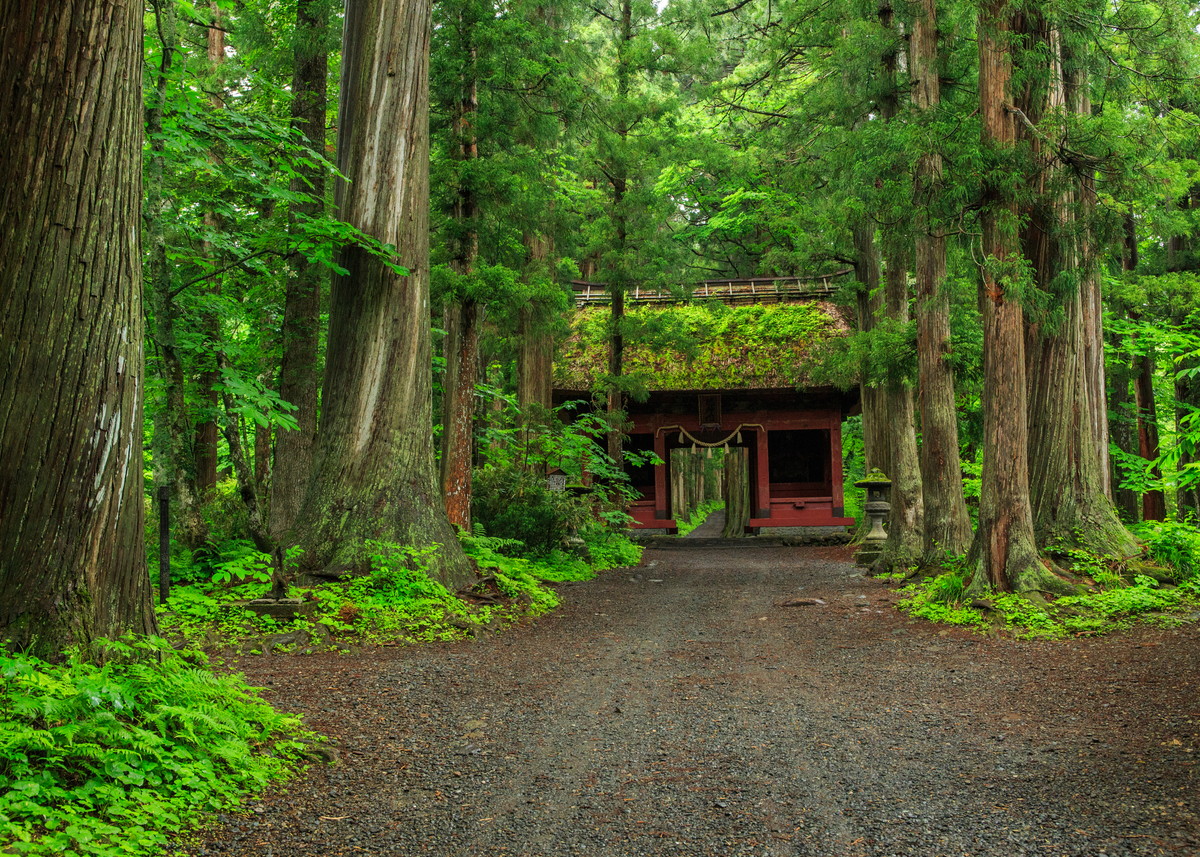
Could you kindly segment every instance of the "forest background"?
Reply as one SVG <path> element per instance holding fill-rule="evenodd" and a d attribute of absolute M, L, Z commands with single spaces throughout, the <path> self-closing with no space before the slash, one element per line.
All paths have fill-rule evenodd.
<path fill-rule="evenodd" d="M 687 293 L 696 280 L 852 273 L 838 296 L 857 328 L 821 348 L 821 382 L 860 389 L 863 418 L 847 425 L 847 474 L 878 466 L 893 479 L 889 538 L 876 572 L 936 574 L 927 605 L 1018 593 L 1038 611 L 1108 586 L 1129 614 L 1200 596 L 1200 304 L 1197 9 L 1185 2 L 728 2 L 484 3 L 464 0 L 179 0 L 71 6 L 0 0 L 0 122 L 11 138 L 0 168 L 0 344 L 0 636 L 25 655 L 0 658 L 7 707 L 0 832 L 30 853 L 156 846 L 188 814 L 225 805 L 282 769 L 276 753 L 305 753 L 300 728 L 155 642 L 100 642 L 126 632 L 190 634 L 197 616 L 227 633 L 231 614 L 211 593 L 293 595 L 298 574 L 332 582 L 312 596 L 325 636 L 444 638 L 553 607 L 546 582 L 629 561 L 621 410 L 648 382 L 623 362 L 629 342 L 688 355 L 704 330 L 624 311 L 632 287 Z M 608 361 L 590 404 L 552 409 L 552 356 L 568 330 L 573 278 L 606 284 Z M 184 584 L 162 614 L 151 608 L 152 514 L 161 502 L 173 519 L 162 583 Z M 544 475 L 560 468 L 576 490 L 549 492 Z M 1069 632 L 1096 632 L 1075 601 Z"/>
<path fill-rule="evenodd" d="M 822 353 L 823 381 L 862 388 L 863 420 L 847 473 L 877 465 L 893 479 L 891 533 L 881 570 L 935 565 L 968 553 L 972 590 L 1069 591 L 1056 558 L 1075 548 L 1125 560 L 1140 550 L 1126 523 L 1195 517 L 1200 506 L 1200 336 L 1197 332 L 1196 10 L 1187 4 L 907 4 L 615 3 L 584 8 L 555 3 L 365 3 L 348 17 L 329 0 L 161 2 L 146 5 L 142 51 L 144 131 L 141 239 L 145 302 L 145 497 L 171 496 L 176 576 L 201 576 L 252 550 L 273 556 L 276 595 L 287 585 L 284 552 L 299 545 L 298 570 L 332 575 L 363 566 L 363 541 L 442 546 L 435 573 L 456 587 L 472 578 L 436 495 L 457 527 L 518 539 L 545 528 L 541 474 L 556 465 L 599 473 L 590 499 L 619 519 L 620 408 L 647 380 L 622 370 L 624 342 L 649 341 L 687 352 L 689 332 L 626 315 L 624 295 L 634 286 L 676 291 L 699 279 L 809 275 L 851 265 L 855 275 L 838 297 L 856 316 L 858 331 Z M 569 323 L 571 278 L 601 280 L 611 293 L 608 370 L 595 393 L 608 425 L 551 412 L 551 358 Z M 63 610 L 51 646 L 93 633 Z M 363 86 L 380 67 L 404 79 L 393 94 Z M 39 390 L 12 388 L 5 405 L 15 413 Z M 585 524 L 579 507 L 552 524 L 556 534 Z M 607 459 L 588 443 L 588 431 L 607 433 Z M 10 576 L 9 601 L 37 575 Z M 395 40 L 382 57 L 377 36 Z"/>

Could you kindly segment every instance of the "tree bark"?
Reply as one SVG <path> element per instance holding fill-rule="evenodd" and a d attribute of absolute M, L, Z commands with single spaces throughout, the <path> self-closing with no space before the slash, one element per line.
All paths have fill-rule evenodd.
<path fill-rule="evenodd" d="M 200 324 L 205 346 L 200 357 L 201 367 L 197 383 L 197 397 L 201 404 L 193 445 L 197 489 L 201 501 L 208 498 L 218 483 L 219 395 L 217 388 L 221 380 L 217 367 L 217 356 L 223 341 L 220 320 L 210 307 L 201 312 Z M 206 50 L 211 89 L 208 99 L 214 110 L 224 109 L 224 82 L 221 77 L 221 68 L 226 58 L 225 50 L 226 44 L 221 9 L 214 0 L 209 1 L 211 23 L 205 28 Z M 204 212 L 203 218 L 206 229 L 215 234 L 222 229 L 222 217 L 210 209 Z M 205 240 L 204 252 L 215 268 L 218 263 L 214 246 Z M 206 286 L 207 293 L 216 296 L 220 294 L 220 281 L 213 277 Z M 218 148 L 209 151 L 209 160 L 218 166 L 223 158 Z"/>
<path fill-rule="evenodd" d="M 858 329 L 865 333 L 874 329 L 876 313 L 882 303 L 882 267 L 871 223 L 861 219 L 852 229 L 855 252 L 854 271 L 859 287 L 856 291 L 856 310 Z M 864 453 L 866 469 L 877 468 L 888 474 L 891 462 L 886 433 L 886 417 L 882 390 L 869 377 L 859 384 L 863 415 Z"/>
<path fill-rule="evenodd" d="M 1118 347 L 1114 349 L 1118 355 L 1113 373 L 1109 411 L 1113 416 L 1110 429 L 1114 444 L 1122 451 L 1130 455 L 1138 455 L 1137 431 L 1138 417 L 1135 399 L 1132 392 L 1134 372 L 1132 357 Z M 1124 218 L 1124 234 L 1122 258 L 1122 270 L 1127 276 L 1136 270 L 1138 262 L 1138 253 L 1136 223 L 1131 211 Z M 1128 521 L 1135 523 L 1141 519 L 1140 496 L 1132 489 L 1119 487 L 1114 476 L 1114 501 L 1117 508 Z M 1114 474 L 1118 473 L 1114 463 L 1110 461 L 1110 471 Z"/>
<path fill-rule="evenodd" d="M 450 523 L 467 531 L 471 530 L 472 461 L 475 418 L 475 391 L 479 376 L 479 346 L 482 309 L 473 297 L 463 294 L 446 309 L 456 333 L 452 347 L 446 351 L 447 369 L 445 377 L 441 478 L 447 513 Z M 470 164 L 478 158 L 476 119 L 478 108 L 478 82 L 475 67 L 476 52 L 471 21 L 459 18 L 467 60 L 454 125 L 458 161 L 461 167 L 453 216 L 458 232 L 454 268 L 465 281 L 474 276 L 479 252 L 478 226 L 479 209 Z"/>
<path fill-rule="evenodd" d="M 529 420 L 531 411 L 548 410 L 552 407 L 553 367 L 553 338 L 546 318 L 547 312 L 544 307 L 535 302 L 521 308 L 519 316 L 517 370 L 517 400 L 523 419 Z M 553 250 L 553 239 L 542 234 L 526 233 L 523 240 L 527 249 L 526 276 L 544 276 Z M 543 415 L 532 415 L 541 420 Z"/>
<path fill-rule="evenodd" d="M 175 537 L 188 549 L 195 550 L 208 543 L 208 527 L 201 514 L 193 451 L 193 430 L 186 402 L 186 378 L 182 358 L 177 349 L 176 329 L 179 318 L 178 306 L 173 298 L 164 226 L 170 216 L 170 202 L 164 194 L 165 172 L 165 142 L 163 138 L 163 119 L 170 76 L 178 49 L 175 4 L 166 0 L 158 0 L 153 4 L 155 26 L 162 53 L 146 115 L 151 154 L 145 170 L 146 204 L 143 235 L 149 249 L 147 271 L 149 282 L 147 290 L 153 318 L 152 338 L 157 347 L 157 370 L 162 377 L 163 405 L 155 418 L 152 443 L 154 479 L 157 487 L 170 487 L 174 503 Z"/>
<path fill-rule="evenodd" d="M 471 530 L 471 504 L 472 484 L 471 475 L 475 418 L 475 391 L 479 376 L 480 307 L 476 301 L 468 299 L 451 305 L 447 311 L 454 315 L 457 334 L 453 339 L 453 352 L 447 354 L 447 361 L 453 360 L 457 370 L 452 374 L 447 371 L 446 378 L 452 380 L 445 391 L 441 469 L 442 486 L 448 518 L 451 523 L 467 531 Z"/>
<path fill-rule="evenodd" d="M 1178 405 L 1175 413 L 1177 438 L 1183 439 L 1189 431 L 1182 421 L 1186 416 L 1200 408 L 1200 376 L 1195 375 L 1188 377 L 1181 374 L 1177 378 L 1175 385 L 1175 394 Z M 1178 516 L 1179 520 L 1200 520 L 1200 484 L 1183 482 L 1177 492 L 1177 502 Z M 1196 441 L 1193 437 L 1190 446 L 1185 445 L 1181 450 L 1180 467 L 1195 469 L 1200 460 L 1200 452 L 1195 445 Z M 1179 366 L 1180 370 L 1195 370 L 1200 367 L 1196 359 L 1192 358 Z"/>
<path fill-rule="evenodd" d="M 1154 379 L 1156 362 L 1152 352 L 1134 358 L 1134 385 L 1137 421 L 1138 454 L 1145 460 L 1154 462 L 1160 455 L 1158 412 L 1154 394 Z M 1166 516 L 1165 495 L 1162 490 L 1149 490 L 1142 495 L 1142 520 L 1164 520 Z M 1161 479 L 1161 471 L 1156 465 L 1152 470 L 1152 475 L 1157 479 Z"/>
<path fill-rule="evenodd" d="M 434 571 L 454 589 L 471 579 L 470 567 L 450 526 L 438 491 L 432 440 L 432 392 L 429 311 L 428 193 L 429 189 L 428 70 L 431 25 L 429 0 L 353 0 L 347 5 L 339 125 L 339 168 L 348 181 L 338 180 L 336 194 L 339 217 L 379 240 L 394 245 L 409 273 L 401 276 L 359 247 L 347 247 L 339 260 L 348 273 L 333 280 L 321 423 L 315 445 L 313 477 L 294 528 L 304 549 L 301 568 L 328 575 L 366 568 L 365 540 L 382 540 L 418 546 L 440 545 Z"/>
<path fill-rule="evenodd" d="M 610 427 L 607 436 L 607 452 L 619 468 L 622 463 L 624 403 L 624 396 L 621 386 L 623 371 L 625 297 L 628 286 L 627 259 L 628 222 L 626 197 L 629 183 L 628 142 L 629 129 L 628 110 L 632 58 L 630 54 L 633 37 L 631 0 L 621 0 L 616 63 L 617 87 L 616 156 L 606 170 L 612 190 L 612 218 L 614 226 L 614 253 L 616 264 L 609 281 L 611 303 L 609 365 L 610 386 L 607 397 L 607 410 Z"/>
<path fill-rule="evenodd" d="M 1131 389 L 1132 376 L 1129 356 L 1118 351 L 1119 357 L 1111 374 L 1111 396 L 1109 404 L 1112 413 L 1111 434 L 1114 445 L 1123 452 L 1132 455 L 1138 455 L 1136 426 L 1137 420 L 1135 404 Z M 1126 520 L 1135 523 L 1140 520 L 1140 502 L 1137 492 L 1132 489 L 1120 487 L 1114 478 L 1114 504 Z M 1110 468 L 1115 475 L 1117 471 L 1114 463 L 1110 461 Z"/>
<path fill-rule="evenodd" d="M 893 368 L 888 369 L 889 378 L 883 390 L 883 404 L 891 470 L 886 472 L 891 481 L 888 537 L 877 565 L 881 571 L 912 568 L 922 560 L 924 541 L 924 504 L 920 466 L 916 441 L 914 399 L 909 381 Z M 890 322 L 897 325 L 907 324 L 909 318 L 907 253 L 902 249 L 900 236 L 892 236 L 885 278 L 885 312 Z"/>
<path fill-rule="evenodd" d="M 1029 184 L 1034 191 L 1022 240 L 1036 286 L 1062 314 L 1038 320 L 1027 318 L 1026 343 L 1029 418 L 1030 484 L 1035 533 L 1039 546 L 1051 550 L 1071 547 L 1123 558 L 1139 553 L 1137 542 L 1117 518 L 1108 490 L 1106 442 L 1103 455 L 1096 439 L 1101 433 L 1107 438 L 1106 418 L 1102 418 L 1103 430 L 1096 425 L 1096 398 L 1103 399 L 1103 371 L 1094 365 L 1103 355 L 1095 303 L 1099 274 L 1090 240 L 1091 187 L 1089 181 L 1077 179 L 1038 134 L 1026 133 L 1026 141 L 1039 171 Z M 1038 47 L 1039 67 L 1026 69 L 1027 84 L 1020 108 L 1032 122 L 1069 111 L 1091 112 L 1085 91 L 1086 80 L 1076 58 L 1064 47 L 1063 38 L 1036 9 L 1027 9 L 1024 17 L 1031 46 Z"/>
<path fill-rule="evenodd" d="M 47 3 L 0 0 L 0 126 L 9 130 L 0 170 L 0 360 L 0 640 L 46 657 L 59 656 L 67 645 L 87 646 L 97 638 L 156 631 L 143 545 L 142 424 L 143 369 L 139 224 L 141 197 L 143 7 L 139 4 Z"/>
<path fill-rule="evenodd" d="M 279 383 L 281 398 L 296 407 L 292 414 L 298 424 L 295 430 L 276 432 L 269 509 L 270 532 L 277 540 L 290 528 L 298 512 L 312 471 L 312 451 L 318 419 L 318 382 L 321 292 L 327 277 L 324 267 L 295 253 L 291 260 L 292 275 L 286 280 Z M 322 0 L 298 0 L 295 44 L 293 58 L 291 121 L 312 150 L 324 153 L 326 136 L 329 6 Z M 317 218 L 324 214 L 326 187 L 325 169 L 319 164 L 301 165 L 291 184 L 292 193 L 305 194 L 309 198 L 292 206 L 288 227 L 296 234 L 303 220 Z"/>
<path fill-rule="evenodd" d="M 726 517 L 722 538 L 740 538 L 746 535 L 745 530 L 751 517 L 750 498 L 749 451 L 746 447 L 730 447 L 723 458 L 723 477 L 722 486 Z"/>
<path fill-rule="evenodd" d="M 946 557 L 964 554 L 970 546 L 972 530 L 964 495 L 959 448 L 954 372 L 950 364 L 950 301 L 947 286 L 946 242 L 933 212 L 943 191 L 943 160 L 932 138 L 917 161 L 914 185 L 914 212 L 916 216 L 916 260 L 918 383 L 921 432 L 920 463 L 924 503 L 924 519 L 921 564 L 931 566 L 943 563 Z M 911 41 L 910 62 L 914 85 L 914 104 L 922 117 L 932 117 L 940 107 L 939 47 L 936 0 L 920 0 Z"/>
<path fill-rule="evenodd" d="M 1017 226 L 1016 207 L 1010 187 L 993 179 L 984 183 L 981 215 L 983 260 L 979 300 L 984 330 L 984 455 L 978 528 L 972 554 L 975 564 L 971 585 L 973 592 L 990 587 L 1000 591 L 1020 591 L 1056 588 L 1055 579 L 1042 564 L 1036 547 L 1029 491 L 1027 401 L 1023 314 L 1016 295 L 1022 264 L 1016 234 Z M 1013 11 L 1008 0 L 983 0 L 980 8 L 978 32 L 981 133 L 983 148 L 994 157 L 1009 156 L 1016 143 L 1015 118 L 1011 111 Z"/>
<path fill-rule="evenodd" d="M 891 481 L 888 537 L 875 568 L 879 573 L 897 568 L 906 569 L 919 564 L 923 542 L 923 498 L 916 440 L 914 403 L 911 382 L 896 365 L 882 366 L 883 385 L 880 391 L 881 437 L 886 448 L 889 468 L 886 472 Z M 900 224 L 888 224 L 882 230 L 885 261 L 883 299 L 877 310 L 879 321 L 890 327 L 905 326 L 909 320 L 908 270 L 911 253 L 906 227 Z M 878 112 L 883 122 L 892 123 L 899 114 L 900 105 L 897 78 L 902 40 L 896 30 L 894 10 L 890 0 L 883 0 L 878 9 L 879 22 L 887 40 L 880 58 L 883 90 L 878 100 Z"/>

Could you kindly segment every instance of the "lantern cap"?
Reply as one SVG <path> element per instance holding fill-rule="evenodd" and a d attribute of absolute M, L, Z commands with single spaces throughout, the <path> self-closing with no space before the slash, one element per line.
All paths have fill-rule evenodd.
<path fill-rule="evenodd" d="M 885 488 L 890 486 L 893 482 L 877 467 L 871 469 L 863 478 L 854 482 L 854 486 L 866 488 Z"/>

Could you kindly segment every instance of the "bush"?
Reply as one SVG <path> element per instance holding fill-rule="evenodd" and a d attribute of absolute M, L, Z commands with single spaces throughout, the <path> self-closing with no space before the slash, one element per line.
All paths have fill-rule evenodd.
<path fill-rule="evenodd" d="M 1155 561 L 1175 571 L 1178 581 L 1200 576 L 1200 530 L 1196 526 L 1177 522 L 1146 521 L 1135 528 L 1135 534 L 1145 542 L 1148 555 Z"/>
<path fill-rule="evenodd" d="M 523 547 L 518 549 L 521 553 L 535 555 L 548 553 L 560 547 L 570 529 L 580 516 L 579 504 L 571 494 L 548 490 L 545 479 L 515 466 L 485 468 L 476 472 L 472 507 L 475 520 L 489 536 L 519 542 Z"/>
<path fill-rule="evenodd" d="M 174 652 L 162 639 L 105 643 L 106 664 L 99 666 L 74 657 L 56 665 L 26 656 L 0 655 L 0 848 L 5 853 L 28 855 L 121 855 L 149 853 L 166 845 L 170 835 L 211 812 L 229 807 L 291 770 L 311 739 L 296 718 L 274 711 L 238 676 L 218 676 L 206 670 L 202 654 Z"/>

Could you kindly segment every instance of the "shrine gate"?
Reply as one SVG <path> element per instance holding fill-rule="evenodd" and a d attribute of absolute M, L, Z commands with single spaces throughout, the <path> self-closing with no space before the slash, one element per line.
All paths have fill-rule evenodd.
<path fill-rule="evenodd" d="M 785 333 L 774 342 L 743 344 L 735 328 L 698 345 L 698 352 L 674 361 L 660 349 L 631 355 L 631 372 L 641 372 L 649 395 L 642 401 L 629 400 L 626 450 L 656 453 L 662 464 L 627 467 L 633 488 L 640 494 L 630 510 L 636 528 L 676 529 L 671 513 L 671 450 L 720 446 L 747 449 L 750 510 L 748 531 L 777 527 L 852 525 L 855 519 L 844 516 L 841 425 L 844 419 L 858 410 L 858 386 L 845 391 L 805 382 L 813 359 L 811 342 L 791 341 Z M 814 342 L 845 334 L 848 328 L 839 309 L 826 300 L 839 273 L 815 281 L 796 278 L 706 282 L 707 297 L 728 306 L 775 305 L 770 311 L 742 313 L 759 325 L 768 324 L 767 341 L 773 317 L 790 323 L 790 313 L 800 312 Z M 605 364 L 583 334 L 575 334 L 555 367 L 554 403 L 587 398 L 598 367 Z M 606 293 L 595 283 L 575 283 L 576 299 L 581 315 L 603 300 Z M 670 312 L 673 298 L 657 293 L 629 293 L 627 302 L 660 305 L 651 312 Z M 726 324 L 740 317 L 717 307 L 717 320 Z M 801 310 L 779 310 L 779 304 L 808 304 Z M 713 361 L 723 361 L 720 372 L 712 372 Z M 814 327 L 813 318 L 826 320 Z"/>

